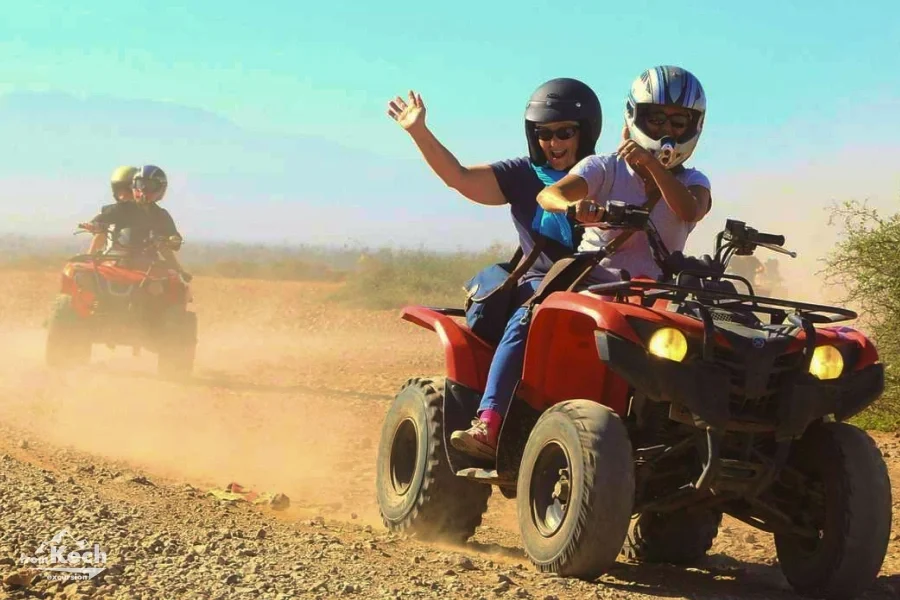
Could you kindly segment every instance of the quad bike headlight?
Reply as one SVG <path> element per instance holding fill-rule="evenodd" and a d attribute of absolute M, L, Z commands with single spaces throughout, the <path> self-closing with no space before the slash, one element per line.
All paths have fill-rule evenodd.
<path fill-rule="evenodd" d="M 843 357 L 839 350 L 833 346 L 827 345 L 815 347 L 812 359 L 810 363 L 809 372 L 814 376 L 821 380 L 829 380 L 838 378 L 842 374 L 844 367 L 844 362 Z"/>
<path fill-rule="evenodd" d="M 648 342 L 648 351 L 655 356 L 677 362 L 681 362 L 686 356 L 688 349 L 688 344 L 686 338 L 682 332 L 676 329 L 668 327 L 664 327 L 653 333 Z"/>

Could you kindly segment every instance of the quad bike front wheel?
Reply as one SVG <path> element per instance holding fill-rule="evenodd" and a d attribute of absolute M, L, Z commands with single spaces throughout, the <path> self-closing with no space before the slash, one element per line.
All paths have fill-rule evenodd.
<path fill-rule="evenodd" d="M 401 388 L 384 420 L 378 452 L 376 483 L 378 504 L 384 524 L 390 531 L 411 533 L 424 540 L 440 539 L 460 543 L 472 536 L 481 522 L 492 490 L 490 486 L 457 476 L 450 469 L 443 441 L 443 380 L 411 379 Z"/>
<path fill-rule="evenodd" d="M 158 351 L 158 361 L 157 365 L 158 373 L 162 378 L 175 379 L 189 377 L 193 370 L 197 341 L 197 334 L 198 330 L 196 313 L 179 309 L 173 309 L 165 313 L 162 324 L 161 336 Z"/>
<path fill-rule="evenodd" d="M 681 565 L 694 564 L 703 559 L 712 546 L 722 520 L 722 513 L 709 509 L 684 509 L 677 511 L 663 513 L 645 512 L 633 520 L 621 554 L 626 558 L 649 563 L 667 563 Z"/>
<path fill-rule="evenodd" d="M 852 598 L 863 592 L 874 583 L 886 554 L 891 529 L 892 509 L 891 487 L 887 469 L 881 454 L 871 438 L 863 431 L 846 423 L 824 423 L 809 428 L 793 449 L 789 465 L 807 478 L 803 488 L 791 491 L 802 498 L 801 509 L 794 519 L 818 530 L 818 538 L 807 538 L 785 534 L 775 534 L 777 554 L 783 573 L 792 586 L 803 595 L 831 600 Z"/>
<path fill-rule="evenodd" d="M 88 330 L 72 304 L 72 297 L 68 295 L 59 295 L 54 303 L 50 317 L 47 324 L 48 331 L 45 349 L 45 361 L 48 366 L 54 368 L 64 368 L 89 363 L 91 354 L 92 344 Z"/>
<path fill-rule="evenodd" d="M 531 560 L 541 571 L 590 580 L 602 575 L 614 564 L 627 534 L 632 513 L 635 483 L 631 443 L 625 426 L 616 414 L 596 402 L 585 400 L 573 400 L 558 404 L 547 410 L 538 420 L 528 439 L 523 455 L 517 485 L 517 512 L 524 548 Z"/>

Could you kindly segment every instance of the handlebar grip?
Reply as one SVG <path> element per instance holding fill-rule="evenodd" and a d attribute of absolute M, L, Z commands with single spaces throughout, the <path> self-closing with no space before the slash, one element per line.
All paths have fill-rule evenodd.
<path fill-rule="evenodd" d="M 781 235 L 762 233 L 757 233 L 752 236 L 752 242 L 759 244 L 768 244 L 778 246 L 783 246 L 785 243 L 785 237 Z"/>

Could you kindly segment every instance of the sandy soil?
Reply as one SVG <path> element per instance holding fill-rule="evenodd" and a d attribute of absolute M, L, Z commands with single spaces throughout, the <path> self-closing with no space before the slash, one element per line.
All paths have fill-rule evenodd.
<path fill-rule="evenodd" d="M 0 597 L 274 598 L 351 596 L 370 598 L 459 597 L 618 598 L 794 598 L 778 569 L 771 537 L 727 518 L 706 563 L 691 569 L 621 563 L 599 582 L 568 581 L 540 575 L 529 564 L 518 545 L 514 503 L 494 494 L 484 523 L 474 539 L 463 547 L 430 546 L 385 532 L 374 501 L 374 459 L 382 416 L 399 386 L 410 376 L 439 374 L 443 358 L 434 335 L 399 320 L 396 313 L 342 309 L 325 301 L 334 285 L 197 279 L 195 293 L 201 336 L 194 379 L 182 384 L 160 381 L 155 378 L 155 356 L 96 347 L 91 365 L 61 374 L 43 367 L 44 321 L 58 281 L 54 274 L 3 272 L 0 278 L 0 482 L 0 578 L 14 576 L 20 569 L 15 562 L 65 526 L 105 548 L 112 568 L 88 582 L 62 584 L 41 578 L 23 589 L 14 578 L 0 587 Z M 229 505 L 205 495 L 207 490 L 234 481 L 259 490 L 285 493 L 292 503 L 286 512 L 247 504 Z M 865 598 L 900 598 L 900 520 L 896 519 L 889 554 L 877 585 Z M 900 504 L 900 435 L 873 434 L 890 464 L 896 512 Z"/>

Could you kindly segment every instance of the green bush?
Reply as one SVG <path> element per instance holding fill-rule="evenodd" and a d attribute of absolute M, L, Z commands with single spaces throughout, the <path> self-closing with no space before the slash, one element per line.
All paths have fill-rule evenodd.
<path fill-rule="evenodd" d="M 868 428 L 891 430 L 900 428 L 900 375 L 897 370 L 900 362 L 900 213 L 885 217 L 863 203 L 851 201 L 832 208 L 832 223 L 838 220 L 842 225 L 841 240 L 826 258 L 825 279 L 845 290 L 843 301 L 859 307 L 861 321 L 877 345 L 881 360 L 886 364 L 886 388 L 883 396 L 875 405 L 855 419 L 858 425 Z"/>

